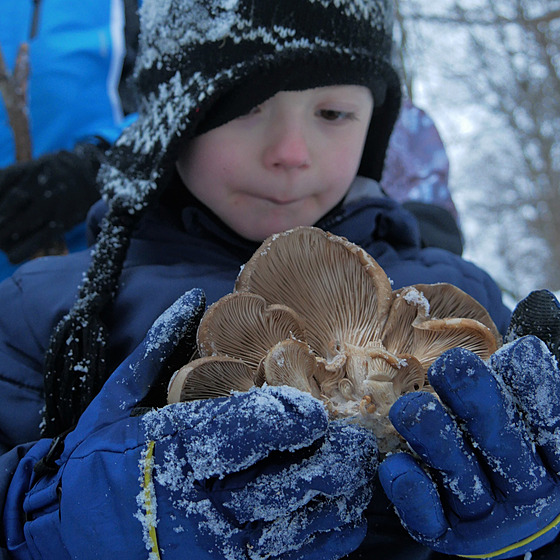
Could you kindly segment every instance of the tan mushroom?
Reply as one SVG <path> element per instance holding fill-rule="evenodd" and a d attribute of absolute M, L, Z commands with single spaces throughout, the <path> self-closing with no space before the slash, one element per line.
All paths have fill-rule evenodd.
<path fill-rule="evenodd" d="M 288 338 L 303 339 L 304 335 L 301 320 L 293 310 L 286 306 L 276 304 L 268 305 L 263 297 L 250 293 L 234 292 L 223 297 L 206 311 L 199 326 L 197 336 L 198 349 L 200 356 L 224 355 L 242 360 L 255 370 L 271 347 L 277 343 Z"/>
<path fill-rule="evenodd" d="M 168 389 L 168 403 L 184 402 L 195 400 L 230 396 L 233 391 L 245 392 L 255 385 L 254 380 L 254 374 L 251 368 L 241 361 L 233 358 L 219 356 L 208 358 L 199 358 L 190 362 L 177 371 L 170 381 Z"/>
<path fill-rule="evenodd" d="M 307 342 L 320 355 L 328 359 L 335 359 L 338 351 L 335 343 L 341 341 L 359 347 L 379 337 L 392 300 L 391 284 L 383 270 L 373 258 L 361 248 L 345 239 L 313 227 L 300 227 L 268 238 L 244 266 L 237 279 L 235 289 L 260 295 L 270 304 L 282 304 L 292 309 L 303 319 Z"/>
<path fill-rule="evenodd" d="M 456 346 L 468 348 L 485 359 L 500 346 L 500 336 L 488 313 L 478 302 L 457 288 L 448 284 L 418 285 L 392 291 L 389 279 L 374 259 L 359 247 L 342 238 L 312 227 L 301 227 L 271 237 L 263 243 L 239 274 L 234 291 L 209 308 L 200 325 L 198 333 L 198 351 L 202 357 L 181 369 L 171 384 L 169 402 L 188 399 L 227 395 L 232 391 L 245 391 L 254 384 L 291 385 L 322 399 L 333 417 L 350 417 L 375 431 L 382 454 L 404 446 L 387 417 L 388 411 L 398 397 L 409 391 L 431 390 L 427 382 L 426 369 L 443 351 Z"/>
<path fill-rule="evenodd" d="M 431 285 L 421 284 L 400 289 L 393 293 L 393 302 L 382 338 L 384 347 L 389 351 L 414 355 L 427 370 L 433 361 L 447 349 L 455 347 L 463 347 L 477 354 L 483 359 L 487 359 L 501 345 L 501 338 L 498 331 L 488 313 L 474 298 L 452 285 L 440 283 Z"/>
<path fill-rule="evenodd" d="M 301 341 L 291 340 L 284 340 L 271 348 L 259 366 L 257 373 L 257 385 L 267 384 L 275 386 L 288 385 L 309 393 L 317 398 L 321 398 L 320 379 L 320 366 L 309 346 Z"/>

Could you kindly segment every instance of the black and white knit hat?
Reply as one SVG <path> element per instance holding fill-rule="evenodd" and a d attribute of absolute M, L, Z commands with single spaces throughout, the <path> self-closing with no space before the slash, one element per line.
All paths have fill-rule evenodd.
<path fill-rule="evenodd" d="M 57 410 L 47 410 L 47 432 L 55 433 L 71 425 L 104 382 L 103 357 L 105 330 L 98 316 L 114 295 L 132 232 L 145 210 L 153 205 L 168 183 L 181 146 L 189 139 L 240 116 L 281 90 L 298 90 L 331 85 L 362 85 L 370 88 L 374 98 L 374 111 L 359 174 L 380 180 L 389 137 L 400 107 L 400 82 L 391 64 L 392 24 L 392 0 L 144 0 L 140 12 L 140 46 L 135 75 L 139 96 L 139 118 L 118 139 L 99 175 L 104 197 L 109 207 L 87 276 L 75 306 L 57 327 L 47 354 L 46 379 L 47 408 L 56 406 Z M 85 376 L 88 380 L 85 387 L 78 384 Z M 74 395 L 81 395 L 77 404 Z"/>

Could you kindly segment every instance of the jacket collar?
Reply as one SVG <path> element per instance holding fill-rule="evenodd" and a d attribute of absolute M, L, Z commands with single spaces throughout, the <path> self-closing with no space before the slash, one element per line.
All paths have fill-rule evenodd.
<path fill-rule="evenodd" d="M 367 247 L 375 241 L 385 241 L 396 248 L 420 247 L 420 239 L 417 222 L 400 204 L 386 196 L 376 181 L 357 176 L 344 200 L 317 222 L 315 226 L 337 235 L 345 237 L 355 243 Z M 190 239 L 205 239 L 238 257 L 243 261 L 247 261 L 261 243 L 245 240 L 227 226 L 209 209 L 192 196 L 183 185 L 175 185 L 168 195 L 162 201 L 158 208 L 148 213 L 142 221 L 135 235 L 140 238 L 157 238 L 163 228 L 168 229 L 171 236 L 178 229 Z M 92 207 L 88 216 L 88 232 L 90 241 L 95 239 L 100 222 L 107 210 L 106 204 L 100 201 Z"/>

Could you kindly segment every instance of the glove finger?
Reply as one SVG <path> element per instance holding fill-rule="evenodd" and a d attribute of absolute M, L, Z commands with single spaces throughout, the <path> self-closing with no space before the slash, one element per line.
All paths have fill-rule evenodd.
<path fill-rule="evenodd" d="M 301 458 L 293 453 L 281 464 L 277 455 L 264 465 L 258 465 L 260 471 L 257 475 L 254 470 L 217 482 L 212 489 L 213 500 L 217 498 L 224 502 L 224 506 L 241 524 L 259 520 L 271 521 L 282 516 L 287 512 L 298 510 L 314 499 L 328 497 L 340 497 L 351 503 L 360 504 L 364 510 L 369 502 L 371 494 L 369 487 L 377 469 L 377 446 L 374 435 L 366 429 L 351 425 L 335 425 L 330 426 L 329 431 L 320 448 L 310 456 Z"/>
<path fill-rule="evenodd" d="M 93 430 L 95 426 L 106 425 L 128 416 L 137 403 L 146 396 L 165 363 L 177 345 L 186 337 L 195 337 L 197 327 L 205 306 L 203 291 L 194 288 L 182 296 L 156 320 L 143 341 L 110 377 L 99 394 L 81 417 L 79 425 L 85 427 L 89 424 L 87 429 Z"/>
<path fill-rule="evenodd" d="M 315 534 L 298 550 L 288 553 L 283 553 L 280 557 L 284 560 L 299 560 L 304 557 L 307 560 L 333 560 L 345 557 L 357 549 L 363 541 L 366 535 L 367 529 L 366 521 L 359 523 L 354 522 L 331 531 Z"/>
<path fill-rule="evenodd" d="M 256 531 L 250 536 L 248 546 L 249 558 L 263 558 L 276 557 L 284 559 L 316 558 L 318 559 L 339 558 L 355 550 L 366 535 L 366 526 L 365 521 L 360 521 L 361 511 L 357 511 L 336 499 L 310 503 L 309 506 L 293 514 L 281 516 L 265 526 L 262 531 Z"/>
<path fill-rule="evenodd" d="M 505 341 L 512 341 L 523 336 L 530 335 L 536 336 L 542 340 L 553 354 L 560 360 L 560 303 L 554 295 L 549 290 L 538 290 L 532 292 L 524 299 L 518 303 L 514 311 L 505 337 Z"/>
<path fill-rule="evenodd" d="M 437 478 L 441 485 L 440 489 L 441 499 L 458 515 L 463 518 L 475 518 L 491 509 L 492 495 L 490 485 L 471 446 L 466 439 L 455 421 L 433 395 L 425 392 L 415 392 L 404 395 L 395 402 L 390 411 L 390 418 L 393 424 L 427 465 L 437 470 Z"/>
<path fill-rule="evenodd" d="M 182 444 L 188 461 L 192 468 L 196 480 L 205 481 L 247 469 L 273 452 L 292 451 L 308 447 L 324 435 L 328 427 L 328 418 L 323 404 L 308 394 L 289 387 L 263 387 L 244 393 L 237 393 L 229 397 L 169 405 L 158 411 L 145 415 L 144 422 L 147 437 L 162 432 L 164 424 L 171 422 L 183 439 Z"/>
<path fill-rule="evenodd" d="M 405 453 L 400 453 L 386 457 L 379 467 L 379 479 L 388 498 L 393 504 L 404 527 L 418 540 L 434 541 L 441 538 L 449 528 L 438 493 L 436 486 L 429 476 L 411 456 Z"/>
<path fill-rule="evenodd" d="M 546 463 L 556 474 L 560 474 L 560 442 L 558 435 L 560 428 L 560 373 L 556 359 L 550 352 L 544 342 L 533 336 L 526 336 L 506 345 L 491 357 L 491 367 L 501 376 L 514 393 L 515 397 L 532 432 L 533 437 L 545 458 Z"/>
<path fill-rule="evenodd" d="M 32 180 L 33 175 L 30 171 L 29 166 L 30 162 L 25 162 L 12 165 L 0 170 L 0 207 L 1 211 L 0 216 L 8 216 L 12 215 L 12 208 L 19 207 L 24 203 L 29 203 L 32 197 L 29 191 L 26 187 L 28 181 Z"/>
<path fill-rule="evenodd" d="M 462 348 L 455 348 L 445 353 L 433 363 L 428 373 L 429 380 L 442 400 L 462 422 L 464 430 L 471 438 L 490 468 L 488 475 L 500 491 L 507 495 L 516 494 L 522 499 L 524 490 L 534 492 L 550 481 L 546 478 L 547 474 L 531 443 L 527 430 L 508 389 L 493 373 L 478 356 Z"/>

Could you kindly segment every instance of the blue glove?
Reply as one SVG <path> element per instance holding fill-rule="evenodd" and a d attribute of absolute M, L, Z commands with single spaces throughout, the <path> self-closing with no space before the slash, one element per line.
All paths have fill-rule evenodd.
<path fill-rule="evenodd" d="M 48 441 L 40 441 L 21 462 L 9 491 L 4 522 L 9 548 L 15 558 L 91 559 L 108 558 L 144 559 L 148 558 L 244 559 L 248 558 L 327 559 L 341 558 L 359 546 L 367 531 L 362 516 L 371 496 L 371 481 L 376 471 L 376 446 L 373 436 L 364 429 L 339 422 L 329 422 L 321 402 L 292 388 L 268 387 L 219 399 L 170 405 L 139 416 L 132 416 L 185 332 L 192 330 L 193 315 L 198 322 L 201 293 L 193 291 L 178 301 L 156 322 L 141 345 L 114 373 L 80 419 L 76 429 L 67 436 L 57 473 L 37 479 L 37 475 L 30 476 L 30 466 L 48 451 Z"/>
<path fill-rule="evenodd" d="M 436 551 L 471 558 L 511 558 L 534 550 L 552 541 L 559 531 L 560 511 L 560 374 L 556 360 L 542 341 L 533 336 L 526 336 L 506 345 L 494 354 L 487 364 L 468 351 L 457 348 L 442 355 L 430 368 L 429 379 L 443 403 L 429 393 L 420 392 L 403 395 L 390 410 L 391 421 L 419 456 L 421 462 L 406 453 L 389 456 L 379 468 L 380 479 L 404 526 L 416 540 Z"/>

